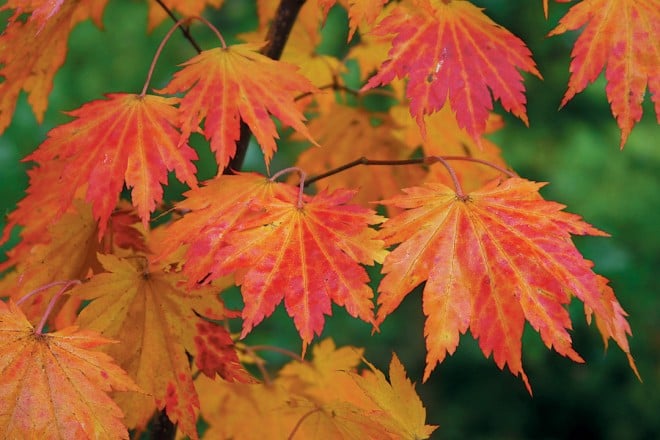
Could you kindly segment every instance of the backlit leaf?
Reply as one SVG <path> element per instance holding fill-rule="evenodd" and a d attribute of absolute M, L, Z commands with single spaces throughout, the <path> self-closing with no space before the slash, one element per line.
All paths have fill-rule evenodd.
<path fill-rule="evenodd" d="M 79 1 L 67 0 L 51 1 L 47 0 L 30 2 L 18 0 L 9 0 L 1 9 L 17 9 L 17 13 L 8 20 L 7 26 L 0 36 L 0 82 L 0 134 L 10 124 L 20 92 L 25 91 L 28 95 L 28 102 L 31 106 L 38 121 L 41 122 L 48 103 L 48 97 L 53 85 L 53 78 L 65 60 L 69 33 L 79 23 L 91 17 L 99 26 L 107 0 L 85 0 Z M 32 12 L 26 22 L 21 21 L 17 15 Z"/>
<path fill-rule="evenodd" d="M 383 271 L 386 275 L 380 285 L 378 324 L 397 307 L 403 298 L 416 286 L 424 281 L 423 306 L 426 317 L 425 332 L 428 353 L 425 380 L 437 364 L 456 350 L 460 334 L 470 329 L 486 356 L 492 354 L 497 365 L 502 369 L 506 364 L 515 375 L 520 375 L 530 390 L 521 362 L 521 338 L 525 320 L 538 332 L 546 346 L 578 362 L 583 361 L 573 349 L 570 335 L 571 323 L 566 307 L 573 296 L 577 297 L 611 328 L 621 328 L 621 316 L 605 306 L 599 278 L 592 270 L 592 263 L 584 259 L 571 242 L 570 234 L 606 235 L 581 220 L 578 216 L 563 212 L 563 205 L 543 200 L 537 191 L 543 184 L 512 178 L 500 183 L 496 181 L 468 194 L 464 200 L 455 191 L 441 184 L 433 184 L 405 190 L 406 194 L 384 201 L 409 210 L 383 224 L 380 235 L 388 245 L 402 243 L 385 259 Z"/>
<path fill-rule="evenodd" d="M 118 367 L 108 355 L 93 350 L 98 346 L 114 342 L 101 337 L 96 333 L 71 327 L 53 333 L 38 334 L 16 305 L 12 302 L 6 303 L 0 301 L 0 403 L 0 430 L 4 438 L 12 439 L 51 438 L 73 439 L 84 438 L 117 438 L 128 439 L 128 433 L 121 421 L 122 411 L 106 393 L 112 391 L 140 391 L 122 369 Z"/>
<path fill-rule="evenodd" d="M 408 78 L 406 95 L 410 101 L 410 112 L 424 133 L 425 127 L 424 116 L 439 110 L 448 103 L 455 113 L 459 126 L 476 139 L 484 132 L 489 114 L 492 109 L 492 99 L 500 100 L 504 108 L 527 123 L 526 102 L 520 69 L 540 77 L 530 52 L 522 41 L 487 17 L 479 8 L 466 1 L 418 0 L 414 8 L 398 6 L 374 28 L 373 34 L 377 36 L 394 35 L 389 58 L 361 90 L 365 90 L 392 82 L 396 78 Z"/>
<path fill-rule="evenodd" d="M 183 69 L 175 74 L 173 79 L 161 92 L 170 93 L 186 92 L 180 103 L 181 125 L 184 141 L 193 132 L 198 130 L 199 123 L 205 118 L 203 133 L 210 143 L 220 169 L 224 169 L 236 152 L 236 142 L 240 136 L 239 123 L 242 119 L 249 127 L 260 145 L 267 164 L 277 148 L 275 141 L 279 136 L 270 115 L 277 117 L 280 121 L 312 140 L 303 122 L 305 119 L 293 100 L 298 94 L 316 91 L 315 87 L 299 73 L 294 65 L 270 59 L 258 52 L 259 46 L 252 44 L 241 44 L 225 48 L 217 48 L 205 51 L 186 62 Z"/>
<path fill-rule="evenodd" d="M 570 30 L 584 29 L 574 45 L 570 67 L 571 74 L 567 90 L 561 103 L 562 107 L 577 94 L 584 90 L 588 84 L 596 80 L 604 68 L 607 81 L 606 92 L 613 113 L 621 130 L 621 138 L 620 147 L 623 148 L 634 125 L 641 120 L 643 110 L 642 105 L 647 84 L 655 104 L 656 118 L 660 121 L 660 0 L 583 0 L 573 6 L 549 35 L 558 35 Z"/>
<path fill-rule="evenodd" d="M 193 148 L 179 142 L 180 135 L 175 128 L 178 114 L 174 105 L 178 102 L 178 98 L 166 98 L 150 95 L 143 96 L 131 94 L 109 94 L 107 100 L 92 101 L 69 113 L 75 120 L 50 130 L 48 139 L 32 154 L 25 159 L 45 163 L 57 159 L 66 163 L 58 177 L 49 186 L 51 192 L 55 187 L 60 194 L 61 211 L 66 210 L 78 188 L 87 184 L 86 199 L 92 203 L 95 218 L 99 220 L 99 235 L 103 234 L 109 217 L 117 202 L 124 183 L 132 189 L 132 201 L 145 226 L 149 223 L 150 214 L 163 199 L 162 185 L 166 184 L 168 171 L 175 171 L 177 178 L 191 186 L 196 186 L 195 168 L 191 161 L 198 158 Z"/>
<path fill-rule="evenodd" d="M 348 203 L 355 191 L 339 190 L 332 193 L 321 192 L 298 206 L 297 198 L 266 200 L 264 219 L 255 218 L 255 226 L 227 235 L 227 245 L 217 255 L 216 273 L 226 274 L 238 271 L 235 276 L 241 290 L 245 305 L 242 312 L 244 337 L 256 325 L 273 312 L 282 299 L 303 340 L 303 349 L 316 334 L 320 334 L 324 325 L 324 315 L 330 315 L 332 302 L 344 306 L 350 315 L 373 323 L 373 293 L 368 285 L 369 277 L 361 264 L 371 264 L 382 259 L 386 253 L 380 241 L 375 239 L 376 231 L 367 226 L 383 221 L 373 211 Z"/>
<path fill-rule="evenodd" d="M 84 284 L 71 291 L 73 296 L 92 301 L 79 315 L 77 323 L 121 342 L 105 349 L 148 394 L 139 397 L 119 395 L 116 399 L 126 415 L 126 424 L 130 427 L 144 427 L 155 409 L 166 409 L 168 417 L 179 426 L 182 432 L 193 438 L 197 438 L 196 423 L 199 407 L 199 401 L 193 385 L 187 352 L 194 355 L 197 351 L 194 339 L 197 332 L 196 323 L 204 321 L 199 315 L 222 319 L 221 306 L 216 288 L 210 286 L 187 293 L 179 285 L 183 276 L 173 272 L 169 273 L 147 265 L 146 257 L 137 255 L 132 259 L 120 259 L 112 255 L 98 255 L 99 259 L 108 272 L 96 275 Z"/>

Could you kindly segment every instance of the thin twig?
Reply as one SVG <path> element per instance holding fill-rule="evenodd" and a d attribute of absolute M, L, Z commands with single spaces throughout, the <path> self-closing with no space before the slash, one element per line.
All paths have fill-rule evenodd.
<path fill-rule="evenodd" d="M 202 49 L 189 32 L 189 28 L 180 27 L 181 31 L 183 35 L 191 44 L 198 53 L 202 53 Z M 164 4 L 162 0 L 155 0 L 172 19 L 175 23 L 179 21 L 175 14 Z"/>
<path fill-rule="evenodd" d="M 298 173 L 299 177 L 299 191 L 298 195 L 297 206 L 300 210 L 304 205 L 303 200 L 306 174 L 303 170 L 297 167 L 289 167 L 279 171 L 272 176 L 269 180 L 274 182 L 277 178 L 284 174 L 292 172 Z"/>

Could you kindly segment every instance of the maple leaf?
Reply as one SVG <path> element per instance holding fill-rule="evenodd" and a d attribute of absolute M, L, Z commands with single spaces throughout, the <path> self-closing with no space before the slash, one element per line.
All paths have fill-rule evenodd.
<path fill-rule="evenodd" d="M 96 333 L 71 327 L 49 334 L 38 334 L 18 307 L 11 300 L 8 304 L 0 301 L 0 402 L 0 430 L 5 438 L 66 438 L 129 438 L 126 428 L 121 422 L 122 411 L 106 393 L 112 391 L 139 391 L 139 389 L 122 369 L 118 367 L 108 355 L 92 350 L 96 347 L 113 341 L 99 337 Z"/>
<path fill-rule="evenodd" d="M 406 378 L 402 365 L 394 357 L 390 370 L 391 385 L 384 375 L 371 366 L 372 371 L 356 372 L 363 350 L 352 347 L 336 348 L 332 340 L 326 339 L 312 348 L 313 357 L 310 362 L 293 361 L 283 367 L 275 380 L 268 384 L 244 384 L 219 381 L 211 382 L 202 375 L 196 381 L 202 403 L 202 415 L 210 426 L 206 438 L 317 438 L 320 432 L 324 438 L 351 439 L 400 439 L 427 438 L 435 427 L 424 425 L 425 411 L 412 385 Z M 244 420 L 260 420 L 259 426 L 246 426 Z"/>
<path fill-rule="evenodd" d="M 115 399 L 125 412 L 127 427 L 143 427 L 150 418 L 154 410 L 166 408 L 168 417 L 187 435 L 197 439 L 196 423 L 199 406 L 198 398 L 193 385 L 187 352 L 195 354 L 197 350 L 194 339 L 197 332 L 196 324 L 204 319 L 197 314 L 217 319 L 222 317 L 216 287 L 210 286 L 187 293 L 177 285 L 182 279 L 181 274 L 164 272 L 154 267 L 145 266 L 147 257 L 136 256 L 132 259 L 120 259 L 112 255 L 97 255 L 107 272 L 95 275 L 86 283 L 72 290 L 71 295 L 93 301 L 79 314 L 78 321 L 80 325 L 122 342 L 105 349 L 149 395 L 135 397 L 120 395 Z"/>
<path fill-rule="evenodd" d="M 66 214 L 48 229 L 50 240 L 44 243 L 31 245 L 25 254 L 10 255 L 12 260 L 17 256 L 16 277 L 6 277 L 0 281 L 0 291 L 11 292 L 11 296 L 16 302 L 30 292 L 53 282 L 86 278 L 90 270 L 99 270 L 100 266 L 96 259 L 96 254 L 100 249 L 95 222 L 91 214 L 91 209 L 81 201 L 76 200 L 76 210 Z M 36 320 L 44 314 L 49 300 L 62 286 L 58 285 L 46 290 L 27 301 L 23 309 L 30 320 Z M 59 301 L 60 306 L 71 299 L 63 296 Z"/>
<path fill-rule="evenodd" d="M 381 322 L 415 286 L 426 280 L 423 292 L 423 308 L 426 316 L 425 333 L 428 352 L 424 380 L 447 353 L 453 354 L 458 344 L 460 334 L 470 328 L 486 357 L 491 354 L 500 369 L 507 365 L 513 374 L 521 376 L 527 387 L 531 390 L 521 362 L 521 340 L 525 319 L 539 332 L 546 346 L 578 362 L 583 361 L 572 347 L 571 338 L 567 330 L 571 329 L 570 317 L 565 307 L 575 295 L 608 325 L 618 327 L 614 321 L 622 319 L 604 306 L 598 277 L 591 269 L 592 263 L 584 259 L 570 240 L 570 234 L 607 235 L 582 221 L 577 215 L 562 212 L 563 205 L 543 200 L 538 193 L 541 184 L 518 178 L 511 178 L 501 183 L 494 181 L 462 198 L 453 190 L 441 184 L 433 184 L 405 190 L 406 194 L 382 203 L 392 203 L 409 210 L 384 223 L 379 235 L 388 245 L 402 243 L 385 258 L 383 271 L 386 275 L 381 282 L 377 323 Z"/>
<path fill-rule="evenodd" d="M 491 95 L 502 103 L 503 108 L 527 123 L 524 89 L 518 68 L 541 77 L 525 44 L 511 33 L 493 22 L 478 8 L 467 1 L 445 1 L 419 0 L 415 9 L 409 9 L 402 6 L 396 8 L 376 26 L 372 32 L 375 36 L 395 35 L 389 55 L 390 59 L 383 63 L 379 71 L 368 81 L 362 91 L 389 83 L 396 78 L 408 78 L 406 94 L 410 101 L 410 112 L 415 118 L 421 130 L 425 133 L 424 116 L 439 110 L 448 102 L 456 114 L 458 124 L 476 139 L 483 133 L 492 105 Z"/>
<path fill-rule="evenodd" d="M 349 19 L 349 30 L 348 41 L 350 41 L 358 27 L 362 22 L 368 26 L 373 24 L 380 14 L 388 0 L 347 0 L 343 1 L 339 1 L 345 6 L 348 11 Z M 339 0 L 318 0 L 318 4 L 322 7 L 325 17 L 330 9 Z"/>
<path fill-rule="evenodd" d="M 275 199 L 267 201 L 264 206 L 266 213 L 264 219 L 255 219 L 255 226 L 227 235 L 227 246 L 219 251 L 215 273 L 226 274 L 238 271 L 235 276 L 244 300 L 242 337 L 248 334 L 252 328 L 273 312 L 275 307 L 284 299 L 285 306 L 303 340 L 303 351 L 316 333 L 320 334 L 324 324 L 324 315 L 331 315 L 331 302 L 344 306 L 350 315 L 373 324 L 373 293 L 368 285 L 369 277 L 361 264 L 370 264 L 382 260 L 386 252 L 382 247 L 382 242 L 375 239 L 376 231 L 367 227 L 383 220 L 372 211 L 349 203 L 356 191 L 338 190 L 332 193 L 320 192 L 300 205 L 294 196 L 287 200 Z"/>
<path fill-rule="evenodd" d="M 28 101 L 34 112 L 38 122 L 42 122 L 55 74 L 64 62 L 66 56 L 68 35 L 78 23 L 91 17 L 97 25 L 101 27 L 101 16 L 108 0 L 58 1 L 41 1 L 27 2 L 19 0 L 9 0 L 0 10 L 16 9 L 15 13 L 8 21 L 7 26 L 0 36 L 0 76 L 3 80 L 0 84 L 0 134 L 10 124 L 19 94 L 23 90 L 28 93 Z M 20 21 L 18 15 L 33 12 L 26 22 Z"/>
<path fill-rule="evenodd" d="M 95 218 L 99 220 L 99 235 L 103 234 L 109 217 L 116 205 L 124 183 L 132 190 L 132 200 L 144 225 L 148 225 L 150 214 L 163 199 L 162 185 L 167 183 L 167 172 L 174 169 L 177 178 L 191 186 L 196 186 L 195 168 L 191 161 L 197 159 L 197 154 L 192 148 L 179 142 L 180 135 L 174 127 L 177 122 L 178 113 L 174 106 L 179 99 L 148 95 L 144 96 L 132 94 L 109 94 L 106 100 L 96 100 L 68 113 L 78 119 L 52 129 L 47 140 L 33 153 L 25 159 L 45 163 L 57 159 L 66 163 L 57 180 L 52 183 L 60 194 L 60 213 L 67 209 L 77 188 L 87 184 L 86 199 L 92 203 Z"/>
<path fill-rule="evenodd" d="M 322 146 L 310 148 L 299 155 L 296 165 L 310 174 L 321 174 L 362 157 L 381 160 L 398 160 L 411 158 L 413 150 L 392 136 L 392 132 L 397 127 L 387 114 L 379 114 L 335 103 L 308 124 L 310 131 Z M 372 167 L 356 168 L 325 178 L 320 186 L 331 189 L 344 188 L 360 188 L 353 202 L 363 204 L 395 195 L 406 182 L 411 185 L 420 184 L 425 175 L 424 170 L 419 166 L 395 167 Z M 377 126 L 371 124 L 373 119 L 379 120 Z"/>
<path fill-rule="evenodd" d="M 158 254 L 160 261 L 179 251 L 182 245 L 189 245 L 185 257 L 184 273 L 188 276 L 188 284 L 190 288 L 198 283 L 207 283 L 216 278 L 214 268 L 219 260 L 218 253 L 225 240 L 228 233 L 241 226 L 249 215 L 257 210 L 255 202 L 273 197 L 285 191 L 290 197 L 295 197 L 295 192 L 291 187 L 275 184 L 262 175 L 254 173 L 241 173 L 236 175 L 221 175 L 212 180 L 205 182 L 204 186 L 184 193 L 185 199 L 176 205 L 177 209 L 187 213 L 184 217 L 167 226 L 167 233 L 163 235 Z M 190 231 L 198 231 L 192 235 Z"/>
<path fill-rule="evenodd" d="M 351 376 L 356 383 L 374 403 L 380 409 L 390 417 L 384 417 L 381 421 L 386 427 L 388 432 L 394 434 L 399 438 L 416 439 L 427 439 L 438 426 L 426 425 L 426 411 L 421 400 L 415 391 L 414 384 L 407 378 L 405 369 L 394 352 L 389 369 L 390 382 L 388 382 L 383 373 L 367 362 L 371 370 L 370 374 L 363 373 L 359 375 L 352 372 Z"/>
<path fill-rule="evenodd" d="M 295 129 L 313 142 L 304 123 L 305 118 L 294 103 L 298 94 L 315 92 L 316 88 L 303 76 L 299 73 L 294 65 L 270 59 L 258 52 L 259 46 L 254 44 L 240 44 L 224 48 L 216 48 L 204 51 L 183 64 L 184 68 L 175 74 L 170 83 L 159 92 L 170 93 L 186 92 L 180 103 L 182 140 L 187 140 L 190 134 L 196 130 L 202 119 L 206 118 L 203 133 L 210 143 L 220 169 L 224 169 L 237 152 L 235 143 L 240 137 L 240 119 L 248 125 L 263 150 L 267 166 L 276 148 L 275 139 L 279 138 L 275 125 L 269 115 L 275 116 L 283 123 Z"/>
<path fill-rule="evenodd" d="M 660 122 L 660 43 L 658 36 L 660 29 L 660 0 L 585 0 L 574 5 L 560 21 L 558 26 L 550 32 L 549 36 L 558 35 L 570 30 L 575 30 L 584 26 L 582 33 L 578 38 L 571 53 L 570 76 L 568 87 L 561 104 L 563 106 L 578 93 L 584 90 L 588 84 L 595 80 L 604 68 L 607 81 L 606 92 L 613 113 L 621 130 L 621 138 L 620 147 L 623 148 L 634 125 L 640 121 L 643 112 L 642 105 L 647 84 L 651 92 L 658 121 Z"/>
<path fill-rule="evenodd" d="M 257 382 L 245 369 L 241 364 L 232 339 L 230 334 L 223 326 L 207 321 L 198 321 L 196 324 L 197 330 L 197 334 L 194 338 L 197 354 L 195 361 L 196 366 L 206 375 L 210 378 L 214 378 L 216 374 L 228 381 L 235 381 L 247 383 Z"/>

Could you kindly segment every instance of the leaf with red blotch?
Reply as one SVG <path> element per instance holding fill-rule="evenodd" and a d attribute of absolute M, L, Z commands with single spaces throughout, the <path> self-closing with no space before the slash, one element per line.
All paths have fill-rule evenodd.
<path fill-rule="evenodd" d="M 156 409 L 166 409 L 167 415 L 188 437 L 197 438 L 196 422 L 199 408 L 199 401 L 194 388 L 187 352 L 196 355 L 195 336 L 197 332 L 195 324 L 205 319 L 201 316 L 217 319 L 223 319 L 222 304 L 218 298 L 218 290 L 213 286 L 206 286 L 190 292 L 181 289 L 182 275 L 174 271 L 166 272 L 148 261 L 147 257 L 137 254 L 131 258 L 121 259 L 113 255 L 99 255 L 98 259 L 108 272 L 95 275 L 87 282 L 69 291 L 73 297 L 92 301 L 79 314 L 77 323 L 121 342 L 104 350 L 116 360 L 148 395 L 140 396 L 117 395 L 116 400 L 126 415 L 126 423 L 129 428 L 144 427 Z"/>
<path fill-rule="evenodd" d="M 361 90 L 365 90 L 392 82 L 396 78 L 408 78 L 406 94 L 410 101 L 410 112 L 415 118 L 421 130 L 425 133 L 424 116 L 439 110 L 448 103 L 455 113 L 459 126 L 467 131 L 469 135 L 476 139 L 484 132 L 492 105 L 491 93 L 495 99 L 499 100 L 506 111 L 513 113 L 527 124 L 524 89 L 519 69 L 541 77 L 524 42 L 488 18 L 479 8 L 467 1 L 450 1 L 418 0 L 415 9 L 399 6 L 377 24 L 372 33 L 377 36 L 394 35 L 393 45 L 389 53 L 389 58 Z"/>
<path fill-rule="evenodd" d="M 382 241 L 375 239 L 376 231 L 367 226 L 383 221 L 373 211 L 348 203 L 356 191 L 338 190 L 332 193 L 320 192 L 300 205 L 295 195 L 280 199 L 274 198 L 263 202 L 266 213 L 241 231 L 235 231 L 226 237 L 227 245 L 217 253 L 215 272 L 220 275 L 234 272 L 244 300 L 242 337 L 247 335 L 252 328 L 273 312 L 275 307 L 284 299 L 286 308 L 303 340 L 303 349 L 323 330 L 324 315 L 331 315 L 331 302 L 345 307 L 350 315 L 373 324 L 373 293 L 368 284 L 369 278 L 366 271 L 360 264 L 372 264 L 376 261 L 381 261 L 386 253 Z"/>
<path fill-rule="evenodd" d="M 501 368 L 507 365 L 513 374 L 521 376 L 527 387 L 531 390 L 521 362 L 521 339 L 525 320 L 538 332 L 546 346 L 578 362 L 583 361 L 573 349 L 570 335 L 571 323 L 566 306 L 575 295 L 609 326 L 620 328 L 621 317 L 605 306 L 598 276 L 592 270 L 592 263 L 584 259 L 570 239 L 570 234 L 607 235 L 582 221 L 577 215 L 562 212 L 563 205 L 543 200 L 538 192 L 541 184 L 518 178 L 512 178 L 500 183 L 495 181 L 462 197 L 454 190 L 438 183 L 405 190 L 406 194 L 384 201 L 408 210 L 384 223 L 379 235 L 389 245 L 402 243 L 386 257 L 383 269 L 385 276 L 380 285 L 378 324 L 399 305 L 402 299 L 416 286 L 426 280 L 423 295 L 423 308 L 426 316 L 425 333 L 428 353 L 424 379 L 448 354 L 453 354 L 459 342 L 459 335 L 469 328 L 487 357 L 492 353 L 497 365 Z"/>
<path fill-rule="evenodd" d="M 223 326 L 207 321 L 199 321 L 196 324 L 197 334 L 194 338 L 196 349 L 195 364 L 200 370 L 211 379 L 215 378 L 216 373 L 225 380 L 231 382 L 253 383 L 257 382 L 255 378 L 247 372 L 240 362 L 235 346 L 230 334 Z"/>
<path fill-rule="evenodd" d="M 8 0 L 0 10 L 15 10 L 0 37 L 0 103 L 0 134 L 10 124 L 20 92 L 25 91 L 28 95 L 28 102 L 34 111 L 37 121 L 41 122 L 48 103 L 48 96 L 52 88 L 54 76 L 65 60 L 69 33 L 79 23 L 91 17 L 97 25 L 101 26 L 101 16 L 108 0 L 54 1 L 40 1 Z M 19 16 L 31 12 L 30 16 L 24 23 Z"/>
<path fill-rule="evenodd" d="M 110 356 L 92 350 L 98 346 L 115 342 L 101 337 L 96 333 L 71 327 L 53 333 L 39 334 L 13 302 L 5 303 L 0 300 L 0 400 L 2 407 L 0 414 L 0 430 L 5 438 L 119 438 L 128 439 L 128 433 L 121 421 L 122 411 L 106 393 L 112 391 L 140 391 L 126 373 L 114 363 Z"/>
<path fill-rule="evenodd" d="M 296 105 L 295 100 L 297 95 L 317 91 L 310 81 L 299 73 L 294 65 L 270 59 L 258 52 L 259 46 L 252 44 L 240 44 L 224 48 L 216 48 L 204 51 L 186 62 L 183 69 L 175 74 L 170 83 L 159 92 L 170 93 L 185 92 L 180 105 L 180 116 L 183 135 L 182 141 L 186 141 L 191 133 L 198 130 L 198 125 L 205 118 L 203 133 L 210 142 L 220 168 L 224 169 L 236 152 L 236 142 L 240 136 L 240 120 L 244 121 L 253 133 L 264 154 L 267 166 L 277 148 L 275 140 L 279 138 L 276 127 L 270 115 L 277 117 L 281 122 L 295 129 L 313 142 L 304 123 L 305 118 Z"/>
<path fill-rule="evenodd" d="M 178 113 L 174 105 L 178 103 L 178 98 L 166 98 L 152 95 L 110 94 L 107 100 L 92 101 L 69 113 L 78 119 L 52 129 L 47 140 L 33 153 L 25 159 L 45 163 L 57 159 L 66 163 L 57 179 L 47 186 L 48 190 L 59 189 L 61 213 L 68 208 L 77 189 L 87 183 L 86 198 L 92 205 L 95 218 L 99 220 L 99 236 L 103 234 L 109 217 L 116 205 L 125 182 L 132 191 L 132 200 L 144 225 L 148 225 L 150 214 L 163 199 L 162 185 L 167 184 L 167 171 L 174 170 L 178 179 L 194 187 L 197 183 L 193 161 L 198 156 L 190 146 L 179 142 L 180 135 L 176 128 Z"/>
<path fill-rule="evenodd" d="M 584 90 L 588 84 L 596 80 L 604 68 L 607 82 L 606 93 L 613 113 L 621 130 L 621 138 L 620 147 L 623 148 L 634 125 L 641 120 L 643 110 L 642 105 L 647 84 L 652 95 L 652 99 L 655 104 L 656 118 L 660 121 L 660 0 L 585 0 L 575 4 L 560 21 L 558 26 L 550 32 L 549 36 L 557 35 L 584 27 L 572 50 L 571 74 L 567 91 L 561 103 L 562 107 L 578 93 Z"/>

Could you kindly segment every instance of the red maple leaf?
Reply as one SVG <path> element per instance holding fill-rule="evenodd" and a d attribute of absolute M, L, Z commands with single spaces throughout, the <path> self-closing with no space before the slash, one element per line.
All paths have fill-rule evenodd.
<path fill-rule="evenodd" d="M 419 0 L 415 9 L 398 6 L 392 13 L 377 24 L 372 33 L 377 36 L 394 35 L 390 57 L 361 90 L 367 90 L 380 85 L 388 84 L 396 78 L 408 78 L 406 95 L 410 101 L 410 112 L 416 119 L 424 134 L 425 130 L 424 116 L 439 110 L 448 102 L 456 115 L 459 126 L 476 139 L 484 132 L 492 105 L 491 95 L 502 103 L 502 107 L 527 123 L 526 102 L 520 69 L 541 77 L 531 57 L 531 53 L 522 41 L 484 15 L 481 9 L 466 1 L 445 1 Z"/>
<path fill-rule="evenodd" d="M 641 120 L 643 110 L 642 105 L 647 84 L 651 92 L 657 118 L 660 123 L 660 0 L 584 0 L 573 6 L 549 35 L 559 35 L 569 30 L 584 29 L 574 45 L 570 67 L 571 74 L 567 90 L 561 104 L 563 106 L 578 93 L 584 90 L 588 84 L 596 80 L 604 68 L 607 81 L 606 92 L 613 113 L 621 130 L 621 140 L 620 145 L 622 149 L 634 125 Z"/>
<path fill-rule="evenodd" d="M 236 151 L 235 143 L 240 137 L 240 119 L 248 125 L 262 149 L 267 165 L 277 148 L 275 141 L 279 137 L 271 114 L 285 124 L 292 127 L 313 142 L 303 122 L 305 118 L 295 104 L 295 98 L 299 94 L 312 92 L 316 90 L 309 80 L 297 72 L 297 66 L 271 59 L 258 52 L 259 46 L 252 44 L 241 44 L 228 47 L 206 50 L 184 63 L 184 69 L 175 74 L 171 82 L 161 91 L 167 93 L 186 92 L 180 103 L 182 138 L 186 141 L 191 133 L 198 130 L 199 123 L 205 118 L 203 133 L 210 140 L 211 148 L 215 153 L 217 162 L 221 169 L 225 168 Z"/>
<path fill-rule="evenodd" d="M 175 128 L 178 115 L 175 105 L 179 98 L 166 98 L 152 95 L 110 94 L 107 100 L 92 101 L 69 113 L 75 120 L 52 129 L 47 140 L 33 153 L 25 159 L 47 164 L 56 159 L 65 163 L 56 179 L 43 186 L 42 191 L 53 192 L 55 188 L 60 195 L 59 212 L 64 212 L 70 204 L 77 189 L 86 185 L 86 199 L 91 202 L 95 218 L 99 220 L 99 235 L 103 234 L 109 217 L 116 205 L 124 183 L 132 189 L 132 200 L 144 225 L 148 224 L 150 216 L 163 196 L 162 185 L 167 184 L 167 171 L 174 170 L 178 179 L 194 187 L 197 183 L 193 161 L 198 158 L 196 152 L 185 143 L 180 143 L 180 134 Z"/>
<path fill-rule="evenodd" d="M 237 231 L 226 236 L 227 246 L 218 252 L 214 273 L 219 274 L 236 273 L 237 284 L 240 284 L 245 306 L 242 312 L 244 337 L 256 325 L 272 313 L 282 299 L 303 340 L 304 347 L 323 330 L 324 320 L 323 315 L 331 315 L 331 302 L 345 307 L 350 315 L 373 324 L 373 293 L 368 285 L 369 277 L 361 265 L 381 261 L 386 253 L 380 240 L 375 239 L 376 231 L 367 226 L 383 221 L 373 211 L 348 203 L 356 191 L 338 190 L 332 193 L 320 192 L 300 206 L 297 198 L 264 200 L 265 214 L 245 226 L 245 230 Z"/>

